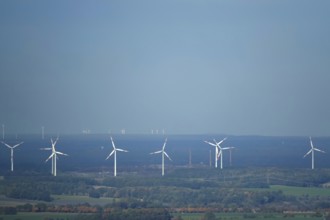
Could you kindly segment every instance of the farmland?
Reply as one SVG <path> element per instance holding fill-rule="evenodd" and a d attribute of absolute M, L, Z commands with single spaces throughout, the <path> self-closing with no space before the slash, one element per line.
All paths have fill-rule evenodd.
<path fill-rule="evenodd" d="M 24 219 L 29 219 L 29 215 L 45 216 L 41 219 L 46 219 L 46 214 L 63 213 L 65 219 L 73 219 L 78 218 L 76 214 L 85 215 L 89 218 L 96 218 L 107 219 L 124 215 L 128 218 L 146 213 L 150 215 L 162 215 L 185 219 L 201 219 L 208 213 L 215 214 L 216 217 L 223 219 L 244 219 L 248 218 L 261 219 L 281 219 L 284 215 L 289 216 L 293 219 L 321 219 L 330 207 L 330 189 L 322 187 L 330 181 L 329 170 L 323 169 L 313 171 L 301 169 L 257 168 L 250 169 L 246 168 L 236 168 L 228 169 L 218 172 L 213 169 L 196 167 L 198 168 L 177 168 L 170 171 L 166 177 L 160 177 L 151 171 L 148 175 L 142 176 L 135 173 L 125 172 L 120 176 L 116 177 L 105 175 L 101 177 L 98 173 L 88 172 L 68 172 L 56 177 L 36 174 L 32 177 L 28 174 L 4 176 L 0 182 L 0 204 L 3 208 L 8 207 L 15 207 L 16 215 L 3 215 L 3 219 L 9 219 L 13 216 Z M 37 195 L 41 195 L 40 199 L 32 199 Z"/>
<path fill-rule="evenodd" d="M 311 187 L 302 187 L 286 186 L 276 185 L 272 185 L 271 187 L 270 185 L 270 190 L 278 190 L 282 191 L 285 195 L 300 196 L 306 196 L 304 195 L 312 196 L 329 197 L 330 195 L 330 190 L 329 188 Z"/>

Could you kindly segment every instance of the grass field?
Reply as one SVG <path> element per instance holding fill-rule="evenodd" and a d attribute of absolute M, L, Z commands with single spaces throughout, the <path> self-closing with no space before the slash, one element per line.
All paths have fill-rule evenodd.
<path fill-rule="evenodd" d="M 114 201 L 113 198 L 107 198 L 103 197 L 99 198 L 92 198 L 88 196 L 66 195 L 53 195 L 51 196 L 55 199 L 50 203 L 57 204 L 75 204 L 88 203 L 91 205 L 105 205 L 113 202 Z"/>
<path fill-rule="evenodd" d="M 271 185 L 270 188 L 248 188 L 245 190 L 252 191 L 278 191 L 278 190 L 282 191 L 285 195 L 298 196 L 308 195 L 311 196 L 330 196 L 330 190 L 329 188 L 311 187 L 297 187 L 293 186 L 275 185 Z"/>
<path fill-rule="evenodd" d="M 0 219 L 3 220 L 37 220 L 54 219 L 58 219 L 73 220 L 79 214 L 65 213 L 19 213 L 15 215 L 0 215 Z"/>
<path fill-rule="evenodd" d="M 113 198 L 107 198 L 103 197 L 99 198 L 92 198 L 88 196 L 66 195 L 53 195 L 51 196 L 55 199 L 49 203 L 53 204 L 57 205 L 76 204 L 88 203 L 91 205 L 100 205 L 102 206 L 113 202 Z M 27 203 L 31 204 L 42 203 L 48 203 L 48 202 L 39 201 L 31 200 L 24 200 L 8 198 L 4 196 L 0 196 L 0 206 L 12 206 L 23 205 Z M 117 198 L 116 201 L 118 200 Z"/>
<path fill-rule="evenodd" d="M 305 195 L 314 196 L 330 196 L 330 189 L 326 188 L 308 187 L 297 187 L 289 186 L 277 185 L 273 185 L 269 188 L 272 190 L 281 190 L 284 194 L 288 195 L 299 196 Z"/>
<path fill-rule="evenodd" d="M 0 195 L 0 206 L 12 206 L 23 205 L 27 203 L 34 204 L 38 202 L 39 201 L 28 200 L 24 200 L 8 198 L 3 195 Z"/>
<path fill-rule="evenodd" d="M 253 214 L 232 213 L 216 213 L 216 217 L 219 219 L 224 220 L 240 220 L 244 219 L 265 220 L 272 220 L 276 219 L 277 220 L 281 219 L 302 220 L 320 220 L 324 218 L 322 217 L 316 217 L 309 215 L 305 215 L 301 214 L 293 215 L 289 217 L 286 217 L 282 214 L 263 213 Z M 173 214 L 173 216 L 179 216 L 179 215 L 185 220 L 201 220 L 204 214 L 198 213 L 182 213 L 180 214 Z"/>

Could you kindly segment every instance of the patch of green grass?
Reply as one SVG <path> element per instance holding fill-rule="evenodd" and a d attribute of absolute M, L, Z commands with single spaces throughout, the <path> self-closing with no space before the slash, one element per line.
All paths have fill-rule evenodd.
<path fill-rule="evenodd" d="M 0 206 L 12 206 L 23 205 L 27 203 L 34 204 L 38 202 L 39 201 L 27 200 L 21 199 L 23 200 L 18 199 L 8 198 L 3 195 L 0 195 Z"/>
<path fill-rule="evenodd" d="M 284 194 L 288 195 L 297 196 L 309 195 L 310 196 L 330 196 L 330 189 L 326 188 L 308 187 L 296 187 L 290 186 L 276 185 L 272 185 L 269 189 L 274 191 L 277 190 L 281 190 Z"/>
<path fill-rule="evenodd" d="M 285 195 L 298 196 L 302 196 L 306 195 L 311 196 L 330 196 L 330 190 L 329 188 L 313 187 L 297 187 L 293 186 L 275 185 L 271 185 L 270 188 L 245 188 L 246 191 L 278 191 L 278 190 L 282 191 Z"/>
<path fill-rule="evenodd" d="M 103 197 L 99 198 L 92 198 L 88 196 L 69 195 L 53 195 L 51 196 L 55 199 L 51 202 L 57 204 L 75 204 L 84 203 L 88 203 L 92 205 L 103 205 L 108 204 L 113 202 L 115 200 L 112 198 L 107 198 Z"/>
<path fill-rule="evenodd" d="M 71 220 L 75 219 L 75 218 L 77 214 L 73 213 L 47 213 L 49 212 L 41 213 L 29 213 L 21 212 L 23 213 L 18 213 L 15 215 L 0 215 L 0 219 L 3 220 L 36 220 L 55 219 L 62 219 Z"/>
<path fill-rule="evenodd" d="M 316 217 L 309 215 L 298 214 L 287 217 L 286 218 L 283 214 L 275 213 L 258 213 L 254 214 L 250 213 L 215 213 L 217 219 L 226 220 L 241 220 L 245 219 L 258 220 L 275 220 L 284 219 L 297 220 L 319 220 L 324 219 L 321 217 Z M 172 215 L 175 216 L 173 217 L 180 216 L 185 220 L 198 220 L 202 219 L 205 213 L 182 213 L 180 214 L 176 213 Z"/>

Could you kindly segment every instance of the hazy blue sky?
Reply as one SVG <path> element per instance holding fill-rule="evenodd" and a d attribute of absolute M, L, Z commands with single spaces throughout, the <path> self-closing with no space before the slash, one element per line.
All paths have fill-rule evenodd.
<path fill-rule="evenodd" d="M 44 124 L 46 132 L 77 133 L 89 128 L 94 132 L 118 132 L 124 127 L 127 133 L 148 132 L 152 129 L 164 129 L 168 133 L 210 133 L 276 135 L 330 135 L 330 1 L 280 0 L 152 0 L 85 1 L 63 0 L 57 1 L 13 0 L 1 0 L 0 8 L 0 124 L 5 124 L 6 130 L 13 133 L 38 132 Z"/>

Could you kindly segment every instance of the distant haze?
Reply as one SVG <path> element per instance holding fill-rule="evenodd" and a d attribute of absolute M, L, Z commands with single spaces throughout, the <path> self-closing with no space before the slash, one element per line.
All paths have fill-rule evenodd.
<path fill-rule="evenodd" d="M 330 1 L 293 0 L 289 1 L 264 0 L 168 0 L 164 1 L 144 0 L 139 1 L 131 0 L 87 1 L 1 0 L 0 5 L 0 130 L 3 123 L 7 133 L 41 133 L 41 126 L 45 126 L 45 133 L 80 133 L 85 129 L 94 133 L 119 132 L 123 129 L 128 133 L 151 133 L 151 130 L 173 134 L 206 133 L 221 133 L 237 135 L 253 134 L 264 135 L 330 135 L 330 14 Z"/>

